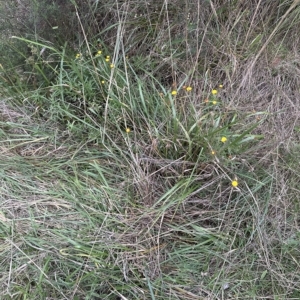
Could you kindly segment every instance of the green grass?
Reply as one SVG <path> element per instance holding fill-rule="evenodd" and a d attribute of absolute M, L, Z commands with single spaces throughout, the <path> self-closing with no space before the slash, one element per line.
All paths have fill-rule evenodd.
<path fill-rule="evenodd" d="M 291 4 L 285 0 L 255 4 L 242 1 L 203 1 L 147 2 L 128 1 L 98 2 L 65 3 L 65 14 L 61 15 L 58 2 L 40 4 L 33 0 L 26 10 L 1 3 L 1 13 L 13 12 L 21 17 L 10 25 L 2 23 L 1 51 L 0 154 L 1 205 L 0 212 L 0 299 L 7 299 L 234 299 L 299 299 L 299 163 L 299 57 L 297 53 L 299 6 L 285 15 Z M 13 38 L 6 40 L 8 32 Z"/>

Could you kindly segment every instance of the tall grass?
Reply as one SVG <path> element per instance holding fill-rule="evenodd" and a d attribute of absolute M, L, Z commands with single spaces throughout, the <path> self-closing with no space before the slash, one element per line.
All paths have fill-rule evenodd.
<path fill-rule="evenodd" d="M 1 206 L 0 215 L 1 299 L 295 299 L 299 299 L 299 225 L 298 158 L 299 56 L 297 52 L 299 7 L 288 2 L 200 1 L 147 2 L 119 1 L 51 2 L 28 1 L 30 9 L 23 11 L 21 1 L 13 12 L 21 17 L 15 20 L 9 30 L 10 40 L 5 40 L 7 29 L 3 30 L 1 46 L 4 54 L 0 62 L 1 106 Z M 3 14 L 14 8 L 1 3 Z"/>

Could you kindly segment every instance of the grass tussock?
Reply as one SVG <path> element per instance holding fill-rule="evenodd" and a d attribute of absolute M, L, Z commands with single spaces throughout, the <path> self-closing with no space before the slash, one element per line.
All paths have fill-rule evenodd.
<path fill-rule="evenodd" d="M 0 156 L 1 204 L 0 217 L 1 299 L 299 299 L 299 201 L 298 178 L 300 57 L 297 51 L 299 42 L 298 25 L 300 7 L 298 1 L 157 1 L 64 1 L 24 1 L 9 4 L 1 0 L 2 21 L 1 26 L 0 112 L 1 133 Z M 7 21 L 9 15 L 16 16 L 12 22 Z"/>

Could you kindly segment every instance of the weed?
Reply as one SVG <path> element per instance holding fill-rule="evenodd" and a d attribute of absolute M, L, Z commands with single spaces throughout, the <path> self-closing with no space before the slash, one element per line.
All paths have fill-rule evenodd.
<path fill-rule="evenodd" d="M 15 9 L 1 1 L 2 10 L 23 16 L 2 29 L 2 56 L 0 68 L 1 100 L 0 104 L 1 142 L 0 154 L 1 206 L 0 217 L 1 299 L 254 299 L 258 298 L 293 299 L 299 297 L 299 237 L 298 144 L 299 56 L 294 50 L 298 39 L 297 22 L 300 7 L 281 2 L 207 1 L 172 2 L 94 1 L 72 1 L 61 4 L 57 1 L 30 2 L 30 10 L 22 10 L 19 2 Z M 32 33 L 30 24 L 35 24 L 36 31 Z M 14 37 L 5 42 L 7 34 Z"/>

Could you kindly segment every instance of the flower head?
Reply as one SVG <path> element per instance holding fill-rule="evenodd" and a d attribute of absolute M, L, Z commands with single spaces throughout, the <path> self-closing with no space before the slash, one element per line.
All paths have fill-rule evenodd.
<path fill-rule="evenodd" d="M 225 143 L 227 140 L 227 138 L 223 136 L 221 139 L 221 142 Z"/>
<path fill-rule="evenodd" d="M 215 89 L 213 89 L 211 93 L 214 95 L 215 95 L 219 92 Z"/>
<path fill-rule="evenodd" d="M 171 93 L 171 95 L 175 96 L 176 94 L 177 96 L 177 91 L 175 90 L 174 89 Z"/>
<path fill-rule="evenodd" d="M 77 59 L 81 57 L 81 54 L 79 53 L 77 53 L 75 57 Z"/>
<path fill-rule="evenodd" d="M 238 181 L 237 180 L 233 180 L 231 183 L 233 187 L 237 187 L 238 185 Z"/>
<path fill-rule="evenodd" d="M 131 130 L 129 130 L 131 129 L 127 127 L 125 130 L 126 133 L 130 133 Z"/>
<path fill-rule="evenodd" d="M 110 68 L 114 68 L 116 66 L 114 64 L 110 64 Z"/>
<path fill-rule="evenodd" d="M 212 155 L 215 155 L 216 153 L 213 149 L 211 152 Z"/>
<path fill-rule="evenodd" d="M 192 89 L 192 87 L 190 86 L 188 86 L 185 88 L 187 92 L 190 92 Z"/>
<path fill-rule="evenodd" d="M 100 82 L 103 84 L 105 84 L 105 81 L 103 80 Z"/>
<path fill-rule="evenodd" d="M 223 85 L 221 84 L 220 83 L 219 88 L 223 88 Z"/>
<path fill-rule="evenodd" d="M 213 105 L 216 105 L 217 103 L 216 99 L 215 101 L 214 99 L 212 102 Z"/>
<path fill-rule="evenodd" d="M 100 56 L 102 53 L 102 51 L 100 49 L 98 52 L 97 50 L 96 56 Z"/>

